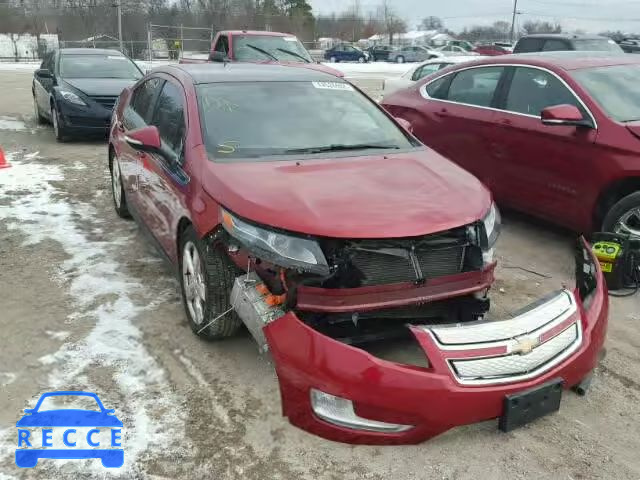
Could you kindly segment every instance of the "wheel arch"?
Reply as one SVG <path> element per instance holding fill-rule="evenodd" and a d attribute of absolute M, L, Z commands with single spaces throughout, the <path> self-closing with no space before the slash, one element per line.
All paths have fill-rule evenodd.
<path fill-rule="evenodd" d="M 610 184 L 600 194 L 596 203 L 593 214 L 593 227 L 596 231 L 600 229 L 607 213 L 615 204 L 623 198 L 635 192 L 640 192 L 640 174 L 630 177 L 620 179 Z"/>
<path fill-rule="evenodd" d="M 193 225 L 191 220 L 185 216 L 184 216 L 179 219 L 176 231 L 175 243 L 176 247 L 176 252 L 175 252 L 178 265 L 181 260 L 181 250 L 180 252 L 181 244 L 181 238 L 184 232 L 188 227 Z"/>

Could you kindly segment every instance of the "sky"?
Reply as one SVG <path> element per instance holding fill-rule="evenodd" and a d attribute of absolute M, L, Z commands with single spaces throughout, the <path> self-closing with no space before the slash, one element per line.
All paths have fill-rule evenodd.
<path fill-rule="evenodd" d="M 582 30 L 593 34 L 607 30 L 640 33 L 640 0 L 517 0 L 517 10 L 522 13 L 516 17 L 519 24 L 531 20 L 543 20 L 561 23 L 565 31 Z M 446 27 L 456 31 L 474 24 L 490 24 L 497 20 L 511 21 L 514 0 L 386 0 L 406 22 L 409 28 L 414 29 L 425 16 L 437 16 L 443 19 Z M 308 0 L 316 13 L 337 13 L 351 8 L 356 0 Z M 375 11 L 382 0 L 359 0 L 361 8 L 364 12 Z"/>

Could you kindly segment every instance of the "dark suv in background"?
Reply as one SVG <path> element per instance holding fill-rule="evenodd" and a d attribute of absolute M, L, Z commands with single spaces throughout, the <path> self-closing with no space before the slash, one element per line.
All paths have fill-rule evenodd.
<path fill-rule="evenodd" d="M 603 51 L 613 53 L 623 53 L 623 49 L 611 39 L 606 37 L 593 35 L 555 34 L 534 34 L 521 37 L 515 45 L 513 53 L 527 53 L 545 51 L 563 51 L 567 50 L 582 51 Z"/>

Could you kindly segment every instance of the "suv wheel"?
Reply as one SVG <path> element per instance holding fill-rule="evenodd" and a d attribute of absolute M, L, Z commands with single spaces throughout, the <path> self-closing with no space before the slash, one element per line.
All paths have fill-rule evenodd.
<path fill-rule="evenodd" d="M 396 58 L 397 63 L 404 63 L 405 60 L 403 56 L 401 55 Z"/>
<path fill-rule="evenodd" d="M 232 309 L 230 296 L 235 279 L 242 273 L 226 256 L 223 252 L 212 246 L 203 244 L 197 236 L 193 227 L 189 225 L 182 235 L 180 241 L 180 282 L 185 311 L 191 327 L 195 334 L 207 339 L 219 339 L 231 336 L 240 328 L 241 321 Z"/>
<path fill-rule="evenodd" d="M 629 234 L 636 238 L 635 239 L 640 240 L 640 192 L 636 192 L 625 197 L 619 201 L 609 210 L 603 222 L 602 230 Z"/>

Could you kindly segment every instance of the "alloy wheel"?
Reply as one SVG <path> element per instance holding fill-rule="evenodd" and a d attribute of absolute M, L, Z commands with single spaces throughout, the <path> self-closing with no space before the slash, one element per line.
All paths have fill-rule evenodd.
<path fill-rule="evenodd" d="M 625 234 L 631 235 L 635 239 L 640 239 L 640 207 L 635 207 L 637 208 L 633 208 L 622 215 L 616 224 L 614 228 L 615 232 Z"/>
<path fill-rule="evenodd" d="M 205 314 L 206 296 L 206 287 L 204 279 L 203 266 L 198 250 L 192 241 L 188 241 L 184 246 L 183 250 L 182 269 L 184 292 L 187 307 L 194 324 L 199 325 L 203 323 Z"/>
<path fill-rule="evenodd" d="M 53 107 L 52 106 L 51 113 L 52 120 L 54 132 L 56 138 L 59 138 L 59 126 L 57 110 Z"/>

